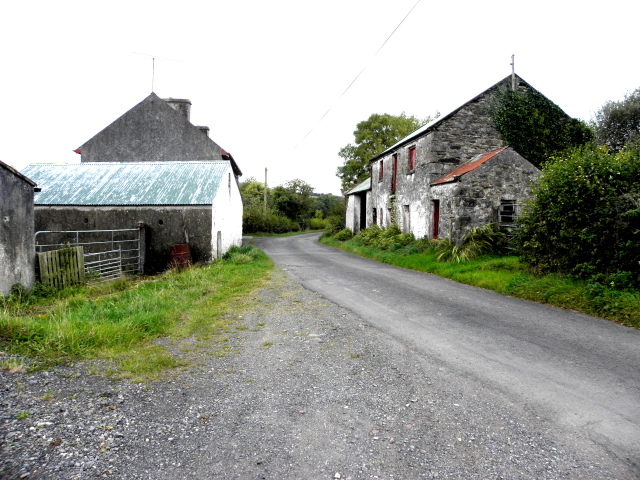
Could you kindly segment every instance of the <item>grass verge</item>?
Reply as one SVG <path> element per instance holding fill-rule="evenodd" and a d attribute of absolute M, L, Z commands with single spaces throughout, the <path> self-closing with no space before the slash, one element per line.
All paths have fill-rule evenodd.
<path fill-rule="evenodd" d="M 539 276 L 534 275 L 522 265 L 517 257 L 482 256 L 471 260 L 460 262 L 442 262 L 437 260 L 437 254 L 431 250 L 415 253 L 406 252 L 402 250 L 390 251 L 368 246 L 364 246 L 355 241 L 338 241 L 330 237 L 323 237 L 320 241 L 324 244 L 364 257 L 395 266 L 433 274 L 462 283 L 495 291 L 502 294 L 572 310 L 591 315 L 598 316 L 634 328 L 640 328 L 640 292 L 632 291 L 620 291 L 573 280 L 564 276 L 551 274 Z"/>
<path fill-rule="evenodd" d="M 33 365 L 40 367 L 67 361 L 95 358 L 107 360 L 109 373 L 141 380 L 153 379 L 167 370 L 186 364 L 185 355 L 177 355 L 171 351 L 178 341 L 188 339 L 198 342 L 207 342 L 207 352 L 216 355 L 225 354 L 229 350 L 225 343 L 234 323 L 238 321 L 238 313 L 249 301 L 247 294 L 264 283 L 273 265 L 264 253 L 251 246 L 233 250 L 225 259 L 208 266 L 196 266 L 179 271 L 170 271 L 156 277 L 120 280 L 110 283 L 70 288 L 59 292 L 36 295 L 24 292 L 0 299 L 0 344 L 7 353 L 25 356 L 33 360 Z M 161 337 L 170 337 L 170 342 L 158 342 Z"/>
<path fill-rule="evenodd" d="M 307 234 L 312 233 L 320 233 L 324 231 L 322 229 L 314 230 L 308 229 L 310 230 L 292 232 L 282 233 L 265 233 L 259 232 L 250 234 L 249 236 L 260 237 L 287 237 Z"/>

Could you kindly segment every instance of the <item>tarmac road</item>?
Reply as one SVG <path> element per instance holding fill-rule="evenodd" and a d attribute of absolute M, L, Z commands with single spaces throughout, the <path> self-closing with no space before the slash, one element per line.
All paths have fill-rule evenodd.
<path fill-rule="evenodd" d="M 0 479 L 83 480 L 106 478 L 113 480 L 317 480 L 558 480 L 563 479 L 640 480 L 639 332 L 595 318 L 501 296 L 431 276 L 386 266 L 318 244 L 316 234 L 285 238 L 254 238 L 254 242 L 278 264 L 263 288 L 256 289 L 228 319 L 232 326 L 223 338 L 157 339 L 172 354 L 187 361 L 185 368 L 170 373 L 164 380 L 142 384 L 100 376 L 102 361 L 75 362 L 33 372 L 0 369 Z M 228 355 L 212 355 L 211 345 L 219 341 L 228 342 Z M 0 351 L 0 363 L 16 359 Z"/>
<path fill-rule="evenodd" d="M 408 347 L 426 364 L 437 364 L 446 375 L 451 386 L 502 402 L 505 407 L 516 405 L 541 421 L 556 425 L 565 442 L 577 451 L 594 448 L 613 462 L 625 465 L 640 478 L 640 332 L 597 318 L 504 296 L 430 275 L 393 267 L 358 257 L 318 243 L 319 233 L 285 238 L 255 238 L 251 241 L 304 287 L 349 310 L 383 334 Z"/>

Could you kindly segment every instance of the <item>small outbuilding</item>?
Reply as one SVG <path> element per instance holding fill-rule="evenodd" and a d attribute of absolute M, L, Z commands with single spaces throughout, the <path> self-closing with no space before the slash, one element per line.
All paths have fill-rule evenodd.
<path fill-rule="evenodd" d="M 366 228 L 367 202 L 371 195 L 371 179 L 368 178 L 347 192 L 345 194 L 347 200 L 346 211 L 346 219 L 345 226 L 351 230 L 355 235 L 362 229 Z"/>
<path fill-rule="evenodd" d="M 532 197 L 532 191 L 540 173 L 539 169 L 525 159 L 510 147 L 503 147 L 476 156 L 431 183 L 431 190 L 433 211 L 431 238 L 439 238 L 440 225 L 448 238 L 460 240 L 460 232 L 466 232 L 473 228 L 495 222 L 508 229 L 514 227 L 523 205 L 524 200 Z"/>
<path fill-rule="evenodd" d="M 32 288 L 35 282 L 35 256 L 33 231 L 34 227 L 34 189 L 37 183 L 0 160 L 0 294 L 5 295 L 9 293 L 13 285 L 19 284 L 27 288 Z"/>
<path fill-rule="evenodd" d="M 143 223 L 147 233 L 144 271 L 150 273 L 164 270 L 170 263 L 170 246 L 189 243 L 193 262 L 208 262 L 221 257 L 231 246 L 240 246 L 242 237 L 242 202 L 236 176 L 230 161 L 221 160 L 201 162 L 143 162 L 59 164 L 31 164 L 22 171 L 36 181 L 42 190 L 35 197 L 35 231 L 72 231 L 133 229 Z"/>

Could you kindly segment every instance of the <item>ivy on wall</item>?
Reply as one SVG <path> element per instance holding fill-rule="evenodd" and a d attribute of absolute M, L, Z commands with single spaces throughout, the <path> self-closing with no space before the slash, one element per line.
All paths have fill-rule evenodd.
<path fill-rule="evenodd" d="M 583 145 L 589 142 L 593 137 L 593 132 L 584 122 L 570 117 L 559 107 L 534 89 L 530 88 L 512 90 L 508 85 L 503 85 L 497 90 L 489 108 L 489 112 L 496 127 L 506 144 L 510 146 L 525 158 L 538 167 L 555 153 L 571 147 Z"/>

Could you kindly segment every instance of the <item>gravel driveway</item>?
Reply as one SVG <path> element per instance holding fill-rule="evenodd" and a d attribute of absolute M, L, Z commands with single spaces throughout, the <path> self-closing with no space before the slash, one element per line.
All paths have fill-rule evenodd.
<path fill-rule="evenodd" d="M 464 387 L 451 387 L 445 367 L 426 363 L 410 347 L 384 335 L 348 311 L 301 287 L 278 269 L 268 287 L 255 293 L 257 303 L 238 320 L 247 328 L 232 335 L 235 353 L 225 357 L 203 356 L 200 364 L 170 380 L 143 385 L 88 374 L 86 363 L 31 374 L 0 372 L 0 402 L 1 478 L 60 479 L 116 478 L 121 479 L 576 479 L 640 479 L 633 467 L 610 457 L 586 443 L 564 443 L 554 425 L 544 423 L 518 405 L 501 406 L 491 398 L 478 398 L 472 378 Z"/>

